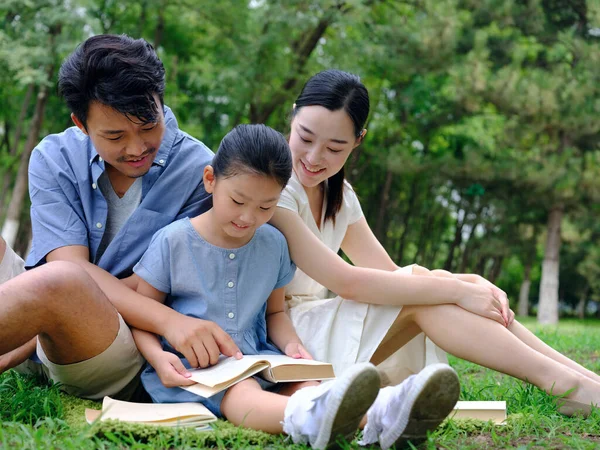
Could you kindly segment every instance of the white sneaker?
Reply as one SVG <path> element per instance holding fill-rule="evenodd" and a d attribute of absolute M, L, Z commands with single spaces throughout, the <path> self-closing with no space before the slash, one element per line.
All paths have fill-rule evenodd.
<path fill-rule="evenodd" d="M 360 422 L 379 393 L 380 379 L 377 369 L 371 363 L 361 363 L 350 368 L 340 377 L 334 380 L 301 389 L 292 395 L 284 412 L 283 431 L 291 437 L 294 443 L 309 443 L 314 449 L 322 449 L 337 445 L 336 441 L 340 436 L 350 442 L 358 428 Z"/>
<path fill-rule="evenodd" d="M 359 443 L 363 445 L 369 445 L 379 441 L 381 449 L 385 450 L 395 444 L 400 448 L 410 440 L 414 444 L 425 439 L 428 431 L 433 430 L 445 419 L 455 406 L 460 393 L 460 386 L 456 372 L 449 366 L 445 364 L 433 364 L 405 380 L 400 385 L 387 387 L 381 390 L 376 400 L 367 413 L 367 423 L 364 430 L 363 438 Z"/>

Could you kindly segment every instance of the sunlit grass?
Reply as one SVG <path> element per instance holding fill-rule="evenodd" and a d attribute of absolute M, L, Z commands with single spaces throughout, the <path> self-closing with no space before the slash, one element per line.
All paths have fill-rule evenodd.
<path fill-rule="evenodd" d="M 0 376 L 0 448 L 38 449 L 43 448 L 77 449 L 98 448 L 129 448 L 152 449 L 217 447 L 222 448 L 306 448 L 302 446 L 293 446 L 283 436 L 270 436 L 263 433 L 237 428 L 221 421 L 214 432 L 201 433 L 190 430 L 165 430 L 114 423 L 97 428 L 87 426 L 83 420 L 83 408 L 92 404 L 60 394 L 55 386 L 41 386 L 36 380 L 22 377 L 12 372 Z M 600 447 L 600 412 L 596 410 L 590 419 L 567 418 L 557 413 L 553 399 L 538 389 L 509 377 L 450 356 L 450 363 L 459 373 L 461 380 L 461 400 L 507 400 L 509 421 L 504 427 L 478 422 L 448 421 L 434 433 L 419 448 L 477 449 L 484 448 L 552 448 L 591 449 Z M 533 318 L 524 318 L 522 322 L 549 344 L 596 372 L 600 372 L 600 320 L 566 320 L 553 327 L 539 327 Z M 348 448 L 360 448 L 354 441 Z"/>

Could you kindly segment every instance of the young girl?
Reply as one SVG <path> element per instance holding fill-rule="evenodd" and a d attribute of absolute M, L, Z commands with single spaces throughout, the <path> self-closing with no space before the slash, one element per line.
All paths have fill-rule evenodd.
<path fill-rule="evenodd" d="M 281 233 L 266 223 L 272 216 L 282 191 L 292 173 L 292 162 L 288 144 L 282 135 L 263 125 L 241 125 L 232 130 L 223 140 L 211 166 L 205 168 L 203 178 L 206 190 L 213 195 L 213 208 L 200 216 L 175 222 L 156 233 L 147 251 L 133 270 L 140 278 L 138 292 L 160 302 L 165 302 L 179 312 L 199 319 L 212 321 L 228 333 L 243 354 L 284 354 L 297 358 L 310 358 L 284 310 L 284 287 L 294 276 L 295 267 L 290 260 L 285 239 Z M 447 366 L 437 366 L 374 401 L 379 391 L 379 375 L 372 364 L 353 365 L 341 378 L 322 384 L 311 382 L 273 385 L 257 377 L 246 379 L 225 391 L 205 399 L 178 387 L 191 384 L 188 369 L 192 366 L 214 364 L 219 353 L 214 340 L 207 334 L 198 348 L 194 348 L 196 361 L 191 362 L 175 351 L 167 341 L 147 332 L 133 330 L 138 347 L 149 363 L 142 375 L 142 381 L 154 402 L 201 402 L 219 417 L 225 417 L 232 423 L 273 433 L 287 432 L 295 442 L 309 442 L 314 448 L 322 448 L 334 441 L 338 435 L 351 438 L 369 407 L 377 411 L 373 423 L 391 444 L 412 428 L 432 429 L 450 412 L 459 394 L 456 374 Z M 441 386 L 450 390 L 450 394 L 437 394 Z"/>
<path fill-rule="evenodd" d="M 357 76 L 336 70 L 328 70 L 313 76 L 305 85 L 293 107 L 289 142 L 292 153 L 294 173 L 282 196 L 271 222 L 286 236 L 292 258 L 299 269 L 286 291 L 289 314 L 301 339 L 315 358 L 333 363 L 337 374 L 361 360 L 383 365 L 386 379 L 397 382 L 431 362 L 445 360 L 445 355 L 426 340 L 422 332 L 441 348 L 457 356 L 530 382 L 548 392 L 567 395 L 560 412 L 571 414 L 577 409 L 589 413 L 591 403 L 600 404 L 600 377 L 546 345 L 513 318 L 505 293 L 486 280 L 476 275 L 455 275 L 442 271 L 429 271 L 416 265 L 399 270 L 371 231 L 363 215 L 356 195 L 344 178 L 344 165 L 353 149 L 363 141 L 366 131 L 364 127 L 369 111 L 368 92 Z M 350 265 L 337 255 L 340 247 L 355 265 Z M 327 298 L 327 290 L 335 292 L 337 297 Z"/>

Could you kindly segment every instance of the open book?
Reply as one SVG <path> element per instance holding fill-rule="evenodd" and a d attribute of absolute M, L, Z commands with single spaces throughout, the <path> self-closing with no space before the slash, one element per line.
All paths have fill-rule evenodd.
<path fill-rule="evenodd" d="M 506 401 L 458 401 L 453 413 L 451 413 L 450 417 L 459 419 L 464 418 L 469 418 L 487 421 L 491 420 L 497 424 L 503 424 L 507 417 L 506 410 Z"/>
<path fill-rule="evenodd" d="M 207 368 L 190 370 L 192 375 L 190 379 L 197 383 L 189 386 L 180 387 L 203 397 L 209 397 L 255 374 L 271 382 L 289 382 L 313 380 L 321 380 L 335 378 L 332 364 L 306 359 L 296 359 L 282 355 L 245 355 L 242 359 L 238 360 L 232 357 L 222 357 L 216 365 Z"/>
<path fill-rule="evenodd" d="M 174 427 L 174 426 L 208 428 L 208 424 L 217 420 L 216 416 L 200 403 L 177 403 L 169 404 L 147 403 L 136 403 L 117 400 L 105 396 L 102 405 L 102 410 L 95 410 L 86 408 L 85 413 L 86 421 L 91 424 L 97 420 L 106 420 L 115 419 L 128 422 Z"/>

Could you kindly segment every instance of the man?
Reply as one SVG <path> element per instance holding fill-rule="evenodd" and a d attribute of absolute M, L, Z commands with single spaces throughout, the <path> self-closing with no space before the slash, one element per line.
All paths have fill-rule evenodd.
<path fill-rule="evenodd" d="M 142 256 L 156 230 L 184 216 L 194 216 L 210 208 L 211 201 L 202 184 L 203 169 L 214 156 L 205 145 L 179 130 L 172 111 L 163 105 L 164 69 L 152 46 L 142 39 L 135 40 L 126 36 L 100 35 L 88 39 L 65 60 L 59 72 L 59 90 L 71 111 L 75 127 L 43 139 L 32 154 L 29 171 L 33 241 L 25 272 L 22 261 L 0 238 L 0 372 L 16 366 L 38 369 L 73 395 L 94 399 L 108 395 L 123 399 L 131 398 L 139 383 L 137 375 L 143 364 L 126 323 L 162 335 L 195 366 L 205 366 L 215 362 L 220 353 L 233 356 L 238 350 L 232 339 L 214 323 L 186 317 L 157 302 L 151 302 L 135 293 L 136 281 L 131 268 Z"/>

